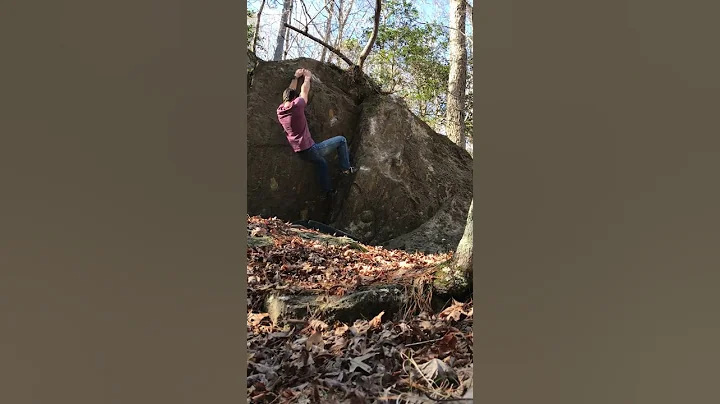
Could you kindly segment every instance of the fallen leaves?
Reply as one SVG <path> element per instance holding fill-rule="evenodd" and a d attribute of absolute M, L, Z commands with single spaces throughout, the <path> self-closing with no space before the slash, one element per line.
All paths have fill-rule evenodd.
<path fill-rule="evenodd" d="M 430 255 L 385 249 L 381 247 L 367 246 L 355 247 L 358 243 L 329 243 L 323 239 L 323 235 L 313 230 L 304 230 L 300 232 L 278 219 L 265 219 L 258 217 L 248 217 L 248 241 L 247 256 L 248 294 L 253 305 L 257 305 L 264 293 L 283 288 L 289 293 L 310 290 L 323 291 L 332 295 L 344 295 L 359 287 L 377 284 L 410 284 L 413 280 L 426 274 L 438 264 L 451 258 L 451 253 Z M 257 306 L 252 308 L 259 312 L 262 308 Z"/>
<path fill-rule="evenodd" d="M 454 322 L 460 321 L 461 317 L 472 317 L 472 306 L 468 306 L 467 304 L 458 302 L 453 300 L 451 305 L 444 310 L 439 314 L 439 318 L 448 319 Z"/>
<path fill-rule="evenodd" d="M 366 372 L 369 373 L 372 371 L 372 367 L 362 362 L 365 360 L 373 357 L 377 354 L 373 353 L 362 355 L 362 356 L 349 359 L 350 365 L 349 372 L 354 372 L 357 367 L 359 367 Z"/>
<path fill-rule="evenodd" d="M 351 403 L 392 402 L 390 396 L 408 402 L 410 396 L 418 397 L 429 395 L 445 399 L 464 395 L 472 372 L 472 303 L 451 302 L 440 314 L 425 313 L 401 321 L 381 311 L 369 320 L 358 320 L 351 324 L 329 323 L 314 316 L 274 325 L 262 306 L 265 296 L 279 289 L 288 294 L 315 291 L 336 296 L 351 292 L 360 286 L 388 283 L 408 284 L 439 263 L 449 259 L 450 254 L 436 255 L 413 254 L 369 246 L 360 248 L 323 242 L 321 238 L 303 238 L 287 224 L 279 220 L 248 217 L 248 237 L 272 239 L 272 242 L 250 243 L 247 250 L 248 308 L 248 358 L 247 397 L 251 403 Z"/>
<path fill-rule="evenodd" d="M 436 383 L 452 378 L 456 377 L 455 373 L 451 367 L 441 360 L 434 358 L 423 364 L 419 366 L 419 369 L 426 378 Z"/>
<path fill-rule="evenodd" d="M 323 339 L 322 334 L 323 333 L 315 331 L 306 341 L 306 349 L 310 351 L 312 347 L 323 343 Z"/>
<path fill-rule="evenodd" d="M 383 311 L 381 312 L 371 320 L 369 322 L 369 327 L 375 329 L 373 328 L 377 328 L 380 326 L 382 317 L 383 316 L 385 312 Z"/>

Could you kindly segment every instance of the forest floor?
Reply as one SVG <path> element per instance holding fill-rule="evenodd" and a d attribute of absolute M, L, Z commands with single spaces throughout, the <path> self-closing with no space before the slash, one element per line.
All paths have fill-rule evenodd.
<path fill-rule="evenodd" d="M 281 220 L 248 217 L 247 276 L 248 285 L 247 340 L 248 359 L 247 396 L 249 403 L 393 403 L 472 402 L 473 331 L 473 302 L 448 301 L 440 310 L 432 311 L 428 289 L 416 288 L 429 280 L 436 266 L 451 259 L 451 254 L 424 255 L 390 250 L 326 236 L 311 230 L 294 228 Z M 287 295 L 313 293 L 335 296 L 350 295 L 361 287 L 384 284 L 414 286 L 413 303 L 399 312 L 386 314 L 384 310 L 365 318 L 345 323 L 323 317 L 323 313 L 310 310 L 304 318 L 278 319 L 267 312 L 268 295 L 280 293 Z"/>

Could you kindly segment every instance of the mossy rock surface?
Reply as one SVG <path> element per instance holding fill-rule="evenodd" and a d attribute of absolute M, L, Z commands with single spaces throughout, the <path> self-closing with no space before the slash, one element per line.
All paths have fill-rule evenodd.
<path fill-rule="evenodd" d="M 339 237 L 303 229 L 294 228 L 291 230 L 298 234 L 298 236 L 304 239 L 309 240 L 326 243 L 330 245 L 339 246 L 350 246 L 348 247 L 364 252 L 369 251 L 359 243 L 345 236 Z"/>
<path fill-rule="evenodd" d="M 435 276 L 433 287 L 434 293 L 444 297 L 454 297 L 462 300 L 466 295 L 471 294 L 471 285 L 464 275 L 463 272 L 457 269 L 452 261 L 448 261 L 437 266 L 434 272 Z"/>
<path fill-rule="evenodd" d="M 302 319 L 312 316 L 327 321 L 335 320 L 350 324 L 359 319 L 370 319 L 383 311 L 388 318 L 398 313 L 409 302 L 405 287 L 396 285 L 378 285 L 360 289 L 343 296 L 332 296 L 325 294 L 304 294 L 294 295 L 272 294 L 267 297 L 265 303 L 265 308 L 272 321 L 276 323 L 286 320 Z"/>
<path fill-rule="evenodd" d="M 260 237 L 248 237 L 247 244 L 248 248 L 259 247 L 265 247 L 274 245 L 274 239 L 271 237 L 267 236 L 264 236 Z"/>
<path fill-rule="evenodd" d="M 347 246 L 353 249 L 364 252 L 368 251 L 364 246 L 356 241 L 344 236 L 340 237 L 330 235 L 304 229 L 292 228 L 291 230 L 300 237 L 306 240 L 310 240 L 335 246 Z M 247 246 L 248 248 L 272 246 L 274 243 L 274 239 L 270 236 L 250 237 L 249 235 L 247 242 Z"/>

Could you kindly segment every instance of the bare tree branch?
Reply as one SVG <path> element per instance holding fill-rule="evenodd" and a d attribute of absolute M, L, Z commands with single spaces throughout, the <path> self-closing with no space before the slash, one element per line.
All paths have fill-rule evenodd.
<path fill-rule="evenodd" d="M 373 46 L 377 37 L 379 26 L 380 17 L 381 11 L 381 0 L 376 0 L 373 31 L 369 40 L 359 57 L 358 66 L 360 71 L 362 71 L 363 65 Z"/>
<path fill-rule="evenodd" d="M 348 20 L 354 4 L 354 0 L 350 0 L 349 5 L 346 12 L 343 17 L 344 4 L 344 0 L 339 0 L 339 4 L 333 0 L 334 1 L 338 11 L 338 30 L 335 45 L 339 50 L 342 46 L 342 42 L 344 29 L 346 24 Z M 328 62 L 332 62 L 332 55 L 329 56 Z"/>
<path fill-rule="evenodd" d="M 255 53 L 256 51 L 257 43 L 259 35 L 260 27 L 260 21 L 263 9 L 265 5 L 266 1 L 267 0 L 262 0 L 261 4 L 257 13 L 257 16 L 255 29 L 253 35 L 252 48 L 252 52 Z"/>
<path fill-rule="evenodd" d="M 305 7 L 305 4 L 303 0 L 300 0 L 302 6 L 305 13 L 305 22 L 301 21 L 297 18 L 294 18 L 295 21 L 304 27 L 305 32 L 307 32 L 310 25 L 312 25 L 316 32 L 320 35 L 320 30 L 318 29 L 316 24 L 311 24 L 311 22 L 311 18 Z M 298 54 L 309 54 L 313 52 L 307 50 L 313 48 L 307 45 L 303 48 L 301 45 L 301 38 L 298 34 L 293 37 L 293 43 L 297 46 L 298 50 Z M 288 47 L 287 51 L 288 53 L 292 45 L 291 43 Z"/>
<path fill-rule="evenodd" d="M 335 7 L 330 5 L 328 0 L 325 7 L 326 7 L 328 11 L 328 17 L 326 22 L 325 33 L 324 38 L 323 38 L 326 43 L 330 43 L 331 33 L 331 24 L 334 12 Z M 320 59 L 324 63 L 326 60 L 327 48 L 323 46 Z"/>
<path fill-rule="evenodd" d="M 328 44 L 322 40 L 310 34 L 288 24 L 284 22 L 284 26 L 298 33 L 303 35 L 325 47 L 351 66 L 355 66 L 355 64 L 348 58 L 337 49 L 334 47 Z"/>
<path fill-rule="evenodd" d="M 318 11 L 315 15 L 316 16 L 311 17 L 308 11 L 305 3 L 304 0 L 300 0 L 304 11 L 306 15 L 309 20 L 306 25 L 308 25 L 313 22 L 315 18 L 316 18 L 321 14 L 323 10 L 329 3 L 329 1 L 324 4 Z"/>

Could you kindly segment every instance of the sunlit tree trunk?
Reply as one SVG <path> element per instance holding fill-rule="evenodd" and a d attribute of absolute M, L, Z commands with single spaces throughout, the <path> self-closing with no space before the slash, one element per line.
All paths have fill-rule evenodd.
<path fill-rule="evenodd" d="M 326 43 L 330 44 L 331 34 L 332 22 L 335 8 L 334 6 L 334 2 L 330 1 L 327 5 L 328 15 L 325 28 L 325 34 L 323 39 Z M 321 62 L 326 62 L 326 57 L 328 52 L 326 47 L 322 47 L 322 51 L 320 59 Z"/>
<path fill-rule="evenodd" d="M 373 29 L 367 44 L 360 54 L 357 65 L 360 71 L 362 72 L 364 63 L 367 57 L 370 53 L 377 37 L 381 12 L 381 0 L 376 0 L 374 18 L 374 22 Z"/>
<path fill-rule="evenodd" d="M 448 91 L 446 129 L 448 137 L 454 142 L 465 149 L 465 130 L 464 115 L 466 80 L 467 58 L 467 48 L 465 34 L 465 26 L 467 5 L 465 0 L 450 0 L 450 39 L 449 43 L 450 65 Z"/>
<path fill-rule="evenodd" d="M 453 260 L 437 270 L 434 285 L 435 292 L 441 294 L 457 296 L 461 296 L 468 295 L 472 290 L 473 266 L 473 200 L 470 205 L 463 236 L 458 245 Z"/>
<path fill-rule="evenodd" d="M 290 33 L 286 31 L 285 42 L 285 43 L 282 60 L 283 58 L 283 60 L 287 59 L 290 47 L 290 37 L 291 37 Z M 292 1 L 291 0 L 290 6 L 290 10 L 287 22 L 290 23 L 292 22 L 292 16 L 294 11 L 294 6 Z"/>
<path fill-rule="evenodd" d="M 282 23 L 290 23 L 290 17 L 292 10 L 293 0 L 284 0 L 283 7 L 283 11 L 281 19 L 280 26 L 278 33 L 276 42 L 276 46 L 273 58 L 276 61 L 281 60 L 285 52 L 284 52 L 286 41 L 287 33 L 287 29 Z"/>
<path fill-rule="evenodd" d="M 474 199 L 470 206 L 463 236 L 458 245 L 455 256 L 455 267 L 457 271 L 461 271 L 467 279 L 472 280 L 473 249 L 473 209 Z"/>

